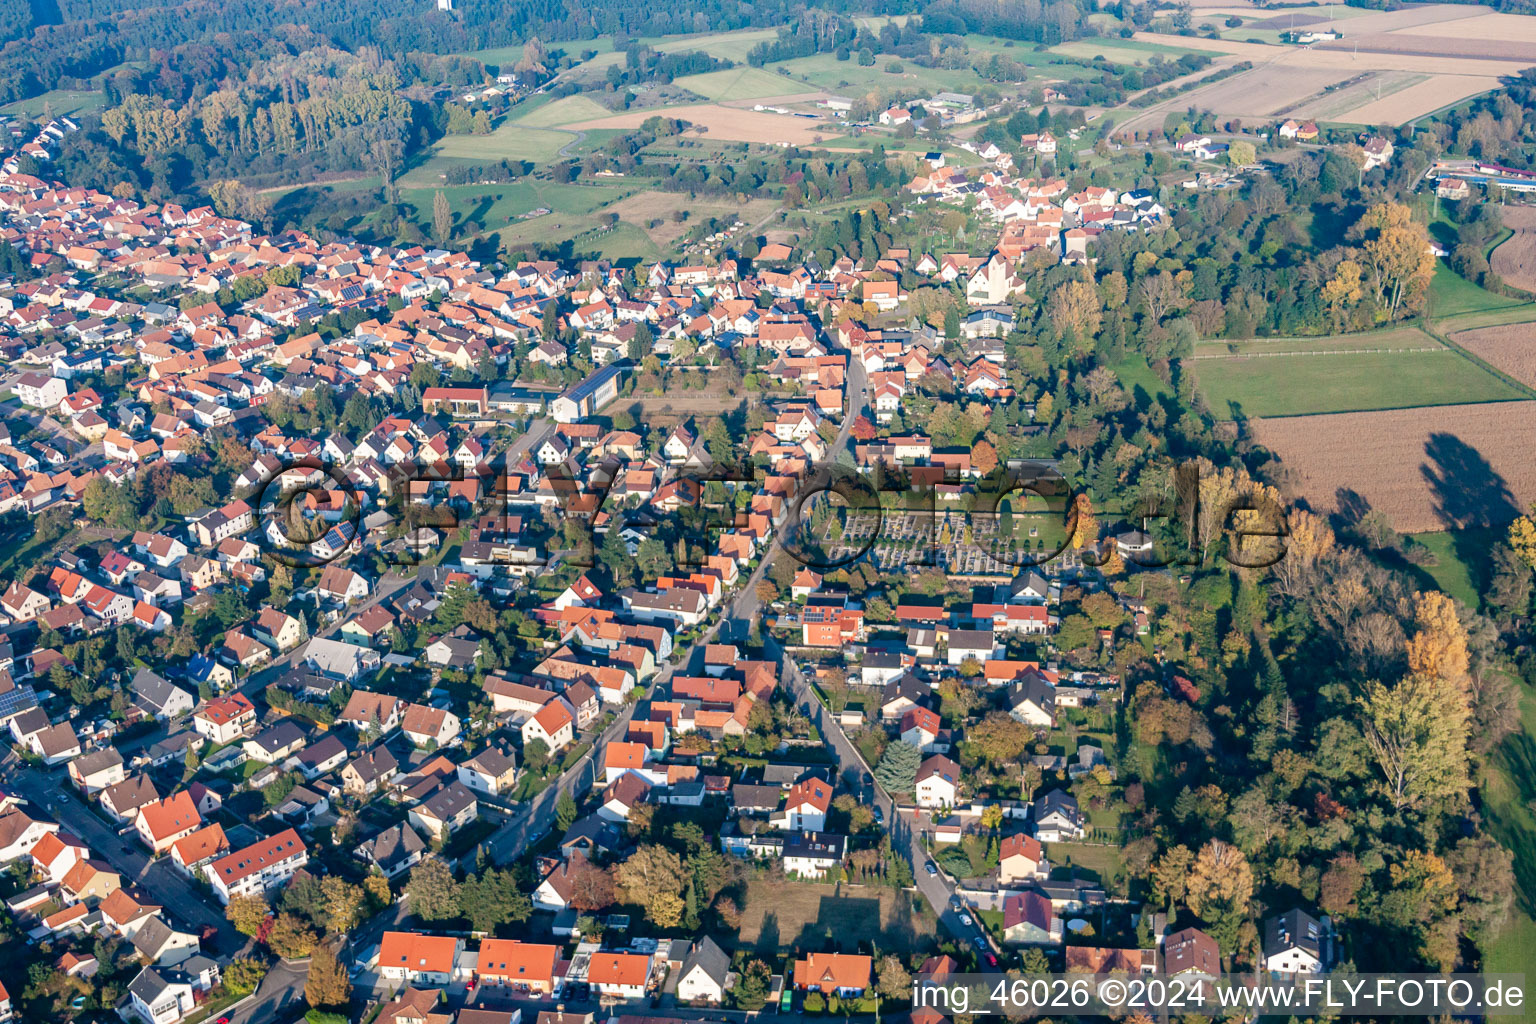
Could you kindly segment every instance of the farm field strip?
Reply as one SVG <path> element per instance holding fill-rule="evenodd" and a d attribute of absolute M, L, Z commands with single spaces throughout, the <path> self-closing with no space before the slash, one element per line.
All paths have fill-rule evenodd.
<path fill-rule="evenodd" d="M 749 66 L 681 77 L 674 80 L 675 85 L 715 102 L 751 99 L 782 95 L 794 92 L 794 87 L 800 84 L 790 78 Z"/>
<path fill-rule="evenodd" d="M 1459 332 L 1451 336 L 1451 340 L 1504 373 L 1528 386 L 1536 388 L 1536 331 L 1529 324 L 1516 324 L 1492 326 Z"/>
<path fill-rule="evenodd" d="M 1490 256 L 1490 264 L 1494 272 L 1507 283 L 1528 292 L 1536 292 L 1536 207 L 1522 206 L 1506 206 L 1503 211 L 1503 222 L 1514 233 L 1494 249 Z"/>
<path fill-rule="evenodd" d="M 1298 493 L 1317 511 L 1336 511 L 1342 497 L 1357 494 L 1369 507 L 1385 512 L 1398 532 L 1430 532 L 1477 524 L 1500 525 L 1536 498 L 1536 467 L 1527 456 L 1529 436 L 1536 430 L 1536 400 L 1256 420 L 1252 425 L 1257 440 L 1276 454 L 1295 475 Z"/>
<path fill-rule="evenodd" d="M 1389 98 L 1413 85 L 1430 80 L 1428 75 L 1408 72 L 1387 71 L 1370 73 L 1362 80 L 1314 96 L 1286 112 L 1291 115 L 1316 120 L 1336 121 L 1344 114 L 1384 98 Z"/>
<path fill-rule="evenodd" d="M 631 129 L 640 127 L 647 119 L 658 115 L 686 120 L 704 128 L 712 138 L 771 144 L 782 142 L 800 145 L 807 145 L 834 137 L 840 126 L 819 119 L 803 118 L 787 115 L 729 108 L 716 104 L 693 104 L 659 108 L 650 108 L 572 124 L 569 129 L 610 128 Z"/>
<path fill-rule="evenodd" d="M 1217 416 L 1274 417 L 1304 417 L 1318 414 L 1507 401 L 1527 397 L 1524 393 L 1474 361 L 1443 347 L 1420 344 L 1405 351 L 1338 351 L 1322 356 L 1318 350 L 1260 356 L 1246 355 L 1196 359 L 1195 375 L 1199 387 Z"/>

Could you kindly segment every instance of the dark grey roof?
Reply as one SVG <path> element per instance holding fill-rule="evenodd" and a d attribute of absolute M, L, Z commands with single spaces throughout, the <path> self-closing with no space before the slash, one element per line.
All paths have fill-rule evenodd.
<path fill-rule="evenodd" d="M 710 937 L 706 936 L 696 943 L 682 964 L 679 980 L 686 978 L 695 968 L 702 969 L 706 975 L 723 988 L 729 973 L 730 959 Z"/>
<path fill-rule="evenodd" d="M 782 793 L 781 787 L 777 785 L 757 785 L 742 783 L 732 786 L 732 801 L 734 807 L 770 811 L 777 809 Z"/>
<path fill-rule="evenodd" d="M 359 849 L 367 858 L 387 872 L 393 865 L 425 850 L 426 844 L 414 830 L 403 822 L 386 830 L 363 844 Z"/>
<path fill-rule="evenodd" d="M 1270 956 L 1293 949 L 1300 949 L 1321 960 L 1322 956 L 1322 926 L 1318 920 L 1300 909 L 1294 909 L 1285 913 L 1274 916 L 1265 921 L 1264 940 L 1263 946 L 1265 955 Z"/>
<path fill-rule="evenodd" d="M 252 741 L 263 750 L 270 753 L 284 748 L 297 741 L 302 741 L 305 736 L 304 731 L 290 719 L 285 719 L 273 725 L 256 736 Z"/>
<path fill-rule="evenodd" d="M 135 694 L 156 711 L 162 710 L 179 694 L 190 701 L 190 694 L 176 687 L 163 677 L 147 668 L 140 668 L 133 677 L 130 685 Z"/>
<path fill-rule="evenodd" d="M 811 858 L 828 861 L 841 861 L 846 849 L 847 837 L 839 834 L 799 831 L 786 836 L 783 848 L 784 857 L 794 857 Z"/>
<path fill-rule="evenodd" d="M 423 801 L 423 808 L 440 821 L 448 821 L 476 802 L 475 794 L 455 779 L 437 790 Z"/>

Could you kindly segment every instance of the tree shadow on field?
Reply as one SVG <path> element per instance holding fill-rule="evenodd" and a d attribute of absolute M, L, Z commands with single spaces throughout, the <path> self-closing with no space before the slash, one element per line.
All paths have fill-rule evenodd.
<path fill-rule="evenodd" d="M 1433 494 L 1436 515 L 1445 530 L 1452 531 L 1452 545 L 1459 561 L 1468 566 L 1474 580 L 1484 575 L 1489 556 L 1487 527 L 1503 528 L 1520 514 L 1520 508 L 1506 481 L 1476 449 L 1452 434 L 1438 432 L 1431 435 L 1426 445 L 1426 461 L 1420 469 Z"/>

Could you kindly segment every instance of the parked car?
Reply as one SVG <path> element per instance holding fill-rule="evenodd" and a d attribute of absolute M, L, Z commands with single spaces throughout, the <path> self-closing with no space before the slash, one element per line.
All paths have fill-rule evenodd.
<path fill-rule="evenodd" d="M 926 863 L 925 868 L 926 872 L 931 876 L 935 876 L 938 874 L 938 870 L 935 864 L 931 861 Z"/>

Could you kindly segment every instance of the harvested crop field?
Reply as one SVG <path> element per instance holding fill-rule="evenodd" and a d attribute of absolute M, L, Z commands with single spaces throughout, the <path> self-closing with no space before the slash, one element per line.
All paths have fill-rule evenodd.
<path fill-rule="evenodd" d="M 639 128 L 648 118 L 659 116 L 680 119 L 706 130 L 709 138 L 765 144 L 787 143 L 794 145 L 812 145 L 819 139 L 829 139 L 838 134 L 838 126 L 818 119 L 732 108 L 714 104 L 698 104 L 638 110 L 568 126 L 577 130 L 610 128 L 625 129 Z"/>
<path fill-rule="evenodd" d="M 1378 509 L 1386 513 L 1399 532 L 1429 532 L 1480 525 L 1501 527 L 1536 499 L 1536 465 L 1528 459 L 1528 439 L 1536 428 L 1536 400 L 1500 403 L 1326 415 L 1254 421 L 1255 438 L 1275 453 L 1294 475 L 1298 495 L 1317 511 Z"/>
<path fill-rule="evenodd" d="M 1341 70 L 1296 68 L 1268 64 L 1189 93 L 1182 97 L 1184 103 L 1234 116 L 1266 117 L 1301 104 L 1328 87 L 1353 77 L 1350 72 Z"/>
<path fill-rule="evenodd" d="M 1475 16 L 1458 18 L 1452 21 L 1406 27 L 1395 30 L 1395 34 L 1402 36 L 1427 36 L 1435 38 L 1489 40 L 1536 43 L 1536 19 L 1529 16 L 1502 14 L 1483 14 Z"/>
<path fill-rule="evenodd" d="M 1333 119 L 1341 122 L 1364 125 L 1399 124 L 1469 97 L 1498 88 L 1500 84 L 1497 78 L 1475 76 L 1435 75 L 1426 80 L 1422 79 L 1388 95 L 1384 92 L 1380 100 L 1375 99 L 1342 113 Z"/>
<path fill-rule="evenodd" d="M 1515 233 L 1496 247 L 1490 256 L 1490 264 L 1494 272 L 1508 284 L 1529 292 L 1536 292 L 1536 207 L 1524 206 L 1506 206 L 1503 212 L 1503 223 Z"/>
<path fill-rule="evenodd" d="M 643 190 L 608 206 L 605 211 L 617 214 L 621 219 L 641 227 L 659 246 L 669 246 L 681 237 L 697 222 L 707 218 L 731 216 L 753 225 L 768 217 L 778 205 L 771 199 L 754 199 L 743 204 L 730 199 L 689 198 L 686 194 Z M 674 221 L 673 214 L 680 210 L 685 211 L 689 219 L 685 221 Z M 652 227 L 651 221 L 662 222 Z"/>
<path fill-rule="evenodd" d="M 1536 327 L 1529 323 L 1520 323 L 1466 330 L 1451 336 L 1452 340 L 1496 368 L 1528 386 L 1536 387 Z"/>

